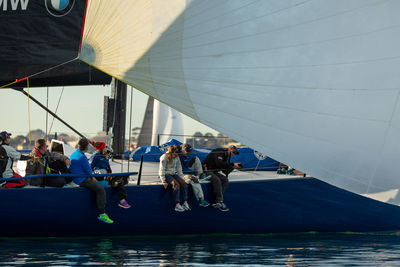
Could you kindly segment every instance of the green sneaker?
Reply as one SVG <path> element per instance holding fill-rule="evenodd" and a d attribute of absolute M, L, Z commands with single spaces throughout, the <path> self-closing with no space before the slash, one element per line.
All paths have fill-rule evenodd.
<path fill-rule="evenodd" d="M 112 224 L 114 221 L 110 219 L 106 213 L 99 215 L 99 217 L 97 217 L 99 220 L 109 224 Z"/>

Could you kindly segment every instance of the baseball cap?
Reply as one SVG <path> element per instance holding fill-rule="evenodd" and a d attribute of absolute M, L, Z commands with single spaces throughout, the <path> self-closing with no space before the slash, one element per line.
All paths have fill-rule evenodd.
<path fill-rule="evenodd" d="M 192 152 L 192 148 L 190 144 L 185 143 L 185 144 L 182 145 L 182 149 L 186 151 L 187 152 Z"/>
<path fill-rule="evenodd" d="M 11 136 L 12 134 L 5 131 L 2 131 L 0 134 L 0 139 L 3 140 L 4 140 Z"/>
<path fill-rule="evenodd" d="M 238 151 L 236 146 L 234 145 L 233 145 L 229 146 L 229 147 L 233 154 L 238 155 L 239 153 L 239 151 Z"/>

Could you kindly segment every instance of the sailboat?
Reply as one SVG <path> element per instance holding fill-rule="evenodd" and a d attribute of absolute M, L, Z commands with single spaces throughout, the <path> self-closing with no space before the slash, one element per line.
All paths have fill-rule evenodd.
<path fill-rule="evenodd" d="M 41 40 L 27 45 L 35 50 L 23 49 L 24 65 L 18 72 L 1 71 L 0 81 L 12 83 L 27 78 L 33 79 L 44 75 L 46 79 L 54 79 L 53 68 L 65 68 L 69 64 L 85 63 L 142 91 L 163 103 L 281 162 L 283 162 L 316 178 L 232 182 L 226 194 L 231 212 L 217 215 L 214 210 L 193 209 L 190 213 L 176 215 L 168 207 L 170 199 L 159 185 L 131 187 L 127 190 L 137 203 L 129 212 L 114 210 L 117 223 L 112 226 L 99 225 L 94 222 L 81 225 L 80 221 L 91 221 L 88 211 L 90 195 L 83 191 L 46 189 L 46 193 L 30 189 L 0 192 L 0 203 L 18 197 L 22 200 L 0 208 L 4 218 L 12 218 L 1 226 L 25 225 L 27 219 L 37 215 L 42 218 L 37 224 L 32 218 L 27 221 L 40 230 L 30 233 L 28 230 L 22 230 L 25 235 L 65 235 L 65 227 L 70 222 L 76 231 L 68 234 L 93 234 L 260 233 L 293 231 L 383 231 L 400 229 L 400 188 L 398 157 L 400 151 L 399 66 L 400 2 L 395 0 L 290 0 L 290 1 L 227 0 L 70 0 L 62 10 L 51 4 L 57 1 L 28 2 L 24 12 L 36 12 L 47 19 L 41 22 L 59 30 L 57 37 L 64 41 L 69 32 L 75 36 L 67 48 Z M 16 52 L 3 43 L 0 48 L 11 53 L 1 53 L 0 61 L 11 62 Z M 36 57 L 37 47 L 49 45 L 48 58 Z M 378 196 L 390 192 L 386 204 L 361 195 Z M 3 11 L 0 22 L 9 25 L 12 11 Z M 0 31 L 4 37 L 19 43 L 9 30 Z M 15 21 L 21 32 L 30 33 L 23 27 L 27 22 Z M 77 214 L 72 218 L 65 216 L 59 210 Z M 40 26 L 31 23 L 30 32 Z M 188 227 L 171 227 L 179 223 Z M 0 229 L 1 236 L 10 234 Z M 29 201 L 29 208 L 20 205 Z M 27 59 L 36 59 L 36 65 Z"/>
<path fill-rule="evenodd" d="M 166 143 L 169 139 L 173 138 L 181 142 L 183 142 L 184 131 L 183 127 L 182 114 L 162 103 L 157 100 L 154 100 L 153 115 L 153 133 L 151 141 L 151 145 L 154 146 Z"/>

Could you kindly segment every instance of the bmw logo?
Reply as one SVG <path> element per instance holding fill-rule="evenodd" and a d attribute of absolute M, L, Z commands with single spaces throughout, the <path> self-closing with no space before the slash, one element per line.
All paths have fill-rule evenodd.
<path fill-rule="evenodd" d="M 45 0 L 45 3 L 47 11 L 52 15 L 57 17 L 61 17 L 67 15 L 72 9 L 74 5 L 75 1 L 76 0 Z"/>

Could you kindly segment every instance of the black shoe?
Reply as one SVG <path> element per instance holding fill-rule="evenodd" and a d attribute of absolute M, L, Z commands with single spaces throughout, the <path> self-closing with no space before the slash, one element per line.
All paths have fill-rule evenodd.
<path fill-rule="evenodd" d="M 222 211 L 229 211 L 229 209 L 225 203 L 221 203 L 220 207 L 218 208 Z"/>

